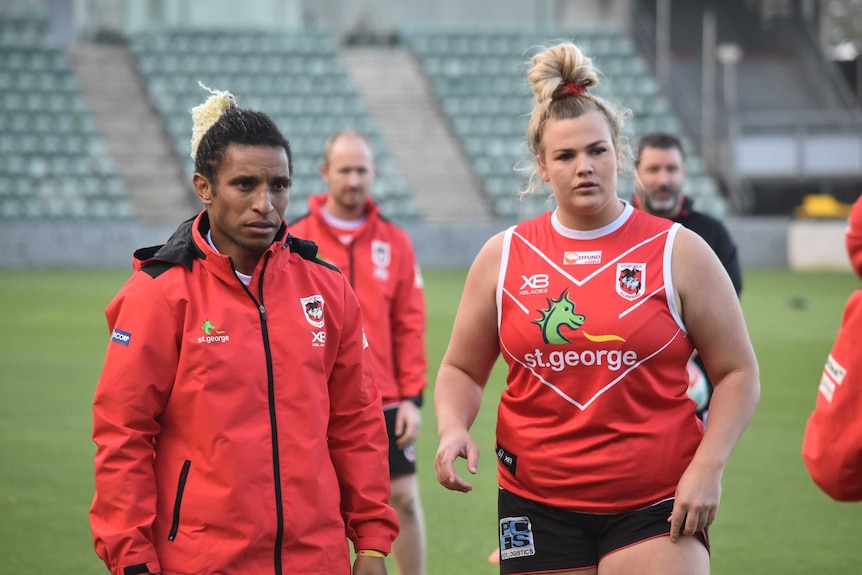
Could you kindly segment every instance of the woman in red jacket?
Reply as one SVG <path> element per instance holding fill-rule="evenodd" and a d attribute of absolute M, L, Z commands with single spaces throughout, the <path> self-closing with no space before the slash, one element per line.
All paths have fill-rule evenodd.
<path fill-rule="evenodd" d="M 819 393 L 815 407 L 807 423 L 802 452 L 805 463 L 813 480 L 827 494 L 837 501 L 862 501 L 862 425 L 859 418 L 862 411 L 862 354 L 858 345 L 862 338 L 862 290 L 857 290 L 850 297 L 845 308 L 840 329 L 826 362 L 819 386 Z M 862 278 L 862 197 L 855 202 L 852 209 L 846 234 L 846 245 L 853 270 Z"/>
<path fill-rule="evenodd" d="M 134 273 L 105 311 L 111 335 L 94 402 L 95 479 L 97 491 L 89 514 L 96 550 L 114 575 L 200 573 L 349 575 L 351 568 L 346 533 L 357 553 L 353 574 L 386 575 L 384 559 L 398 530 L 394 512 L 388 505 L 387 442 L 380 395 L 368 371 L 359 305 L 348 283 L 337 270 L 317 259 L 315 246 L 288 235 L 283 219 L 292 177 L 290 146 L 268 115 L 237 107 L 231 94 L 218 92 L 193 111 L 195 125 L 191 151 L 197 166 L 193 184 L 206 209 L 181 225 L 165 245 L 136 251 Z"/>

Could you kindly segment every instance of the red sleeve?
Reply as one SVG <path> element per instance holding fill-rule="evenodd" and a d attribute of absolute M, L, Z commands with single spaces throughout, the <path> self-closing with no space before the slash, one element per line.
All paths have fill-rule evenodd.
<path fill-rule="evenodd" d="M 153 465 L 154 439 L 161 429 L 157 419 L 163 410 L 176 374 L 178 355 L 178 341 L 175 329 L 176 322 L 162 296 L 148 275 L 137 271 L 107 307 L 106 314 L 110 336 L 102 373 L 95 392 L 93 415 L 93 438 L 97 446 L 95 457 L 95 495 L 90 511 L 90 523 L 96 551 L 114 575 L 122 575 L 124 567 L 146 564 L 149 573 L 161 571 L 152 540 L 152 526 L 156 512 L 156 489 Z"/>
<path fill-rule="evenodd" d="M 398 284 L 391 308 L 391 318 L 395 374 L 402 398 L 411 397 L 421 397 L 426 385 L 427 362 L 425 341 L 426 317 L 423 283 L 420 269 L 411 243 L 407 235 L 402 231 L 400 251 L 402 255 L 398 270 Z"/>
<path fill-rule="evenodd" d="M 341 490 L 342 511 L 347 529 L 347 535 L 356 550 L 372 549 L 388 553 L 398 532 L 398 523 L 394 510 L 388 505 L 389 495 L 388 442 L 380 393 L 371 373 L 371 360 L 363 330 L 359 303 L 348 283 L 344 280 L 345 300 L 343 330 L 339 347 L 339 355 L 329 381 L 330 404 L 329 449 Z"/>
<path fill-rule="evenodd" d="M 803 444 L 802 455 L 812 479 L 829 496 L 838 501 L 862 501 L 862 394 L 862 354 L 859 350 L 859 344 L 862 339 L 862 289 L 852 295 L 846 306 L 841 326 L 824 368 L 820 383 L 816 406 L 807 423 Z"/>

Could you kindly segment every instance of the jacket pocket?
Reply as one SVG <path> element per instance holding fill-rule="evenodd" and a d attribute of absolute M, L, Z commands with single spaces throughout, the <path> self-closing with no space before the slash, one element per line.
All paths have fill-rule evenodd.
<path fill-rule="evenodd" d="M 175 500 L 171 527 L 168 536 L 168 541 L 173 541 L 176 537 L 179 526 L 182 500 L 187 479 L 190 468 L 191 462 L 190 460 L 185 460 L 182 467 L 178 482 L 177 492 Z"/>

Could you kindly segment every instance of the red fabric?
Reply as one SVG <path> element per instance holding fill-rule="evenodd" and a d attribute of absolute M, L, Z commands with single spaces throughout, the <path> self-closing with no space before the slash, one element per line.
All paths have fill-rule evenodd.
<path fill-rule="evenodd" d="M 862 354 L 858 348 L 862 337 L 862 289 L 853 293 L 846 304 L 841 325 L 821 376 L 816 405 L 808 420 L 803 441 L 802 456 L 813 481 L 827 494 L 837 501 L 862 501 L 862 415 Z M 846 235 L 846 247 L 854 271 L 862 278 L 862 196 L 854 204 L 849 217 Z"/>
<path fill-rule="evenodd" d="M 421 276 L 409 236 L 398 226 L 382 218 L 376 205 L 369 199 L 366 206 L 366 220 L 360 229 L 348 231 L 333 228 L 325 221 L 321 210 L 327 199 L 327 194 L 319 194 L 308 199 L 309 214 L 290 225 L 289 232 L 295 236 L 314 241 L 319 247 L 318 256 L 339 268 L 349 280 L 359 299 L 372 358 L 373 372 L 385 404 L 400 402 L 403 398 L 421 396 L 426 385 L 425 314 L 424 295 Z M 352 240 L 346 244 L 341 241 L 342 236 L 349 236 Z"/>
<path fill-rule="evenodd" d="M 855 272 L 858 276 L 862 277 L 862 196 L 854 204 L 851 210 L 848 221 L 848 227 L 845 238 L 846 240 L 846 246 L 852 267 Z"/>
<path fill-rule="evenodd" d="M 89 514 L 96 550 L 114 575 L 122 575 L 124 567 L 146 563 L 151 572 L 255 574 L 273 572 L 276 552 L 282 560 L 284 574 L 310 573 L 340 575 L 350 571 L 346 534 L 358 549 L 388 551 L 398 529 L 394 512 L 388 505 L 388 445 L 378 391 L 367 371 L 358 303 L 342 275 L 275 242 L 256 269 L 249 291 L 261 299 L 267 319 L 263 323 L 258 306 L 236 277 L 228 258 L 213 251 L 199 232 L 200 215 L 187 239 L 188 251 L 201 251 L 190 269 L 177 264 L 154 278 L 145 271 L 136 271 L 105 310 L 111 337 L 94 401 L 93 437 L 96 444 L 96 494 Z M 312 326 L 301 298 L 323 296 L 323 326 Z M 284 513 L 282 549 L 276 550 L 277 518 L 276 491 L 282 495 Z M 177 537 L 169 540 L 183 469 L 187 471 L 180 504 Z M 280 483 L 275 484 L 275 464 L 280 468 Z M 275 462 L 273 437 L 278 440 Z"/>
<path fill-rule="evenodd" d="M 547 214 L 520 224 L 508 233 L 504 246 L 500 290 L 500 347 L 510 369 L 498 412 L 498 474 L 500 486 L 520 496 L 570 510 L 589 513 L 619 513 L 641 508 L 672 496 L 702 437 L 702 426 L 695 414 L 695 405 L 687 396 L 687 362 L 694 348 L 669 301 L 673 291 L 664 262 L 670 261 L 673 239 L 680 225 L 627 206 L 622 216 L 604 229 L 581 233 L 563 228 Z M 550 330 L 546 319 L 569 313 L 576 315 L 569 323 Z"/>
<path fill-rule="evenodd" d="M 815 407 L 808 420 L 803 441 L 802 453 L 805 464 L 813 480 L 826 494 L 838 501 L 862 501 L 862 354 L 859 349 L 859 344 L 862 339 L 862 289 L 852 294 L 845 308 L 841 326 L 824 368 Z"/>

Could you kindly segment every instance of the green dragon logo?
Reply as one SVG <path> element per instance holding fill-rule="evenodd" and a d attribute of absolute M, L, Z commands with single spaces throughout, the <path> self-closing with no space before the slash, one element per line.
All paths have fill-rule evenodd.
<path fill-rule="evenodd" d="M 543 315 L 531 323 L 537 324 L 541 328 L 543 339 L 546 344 L 565 344 L 571 342 L 560 332 L 564 326 L 576 331 L 582 326 L 586 319 L 584 315 L 575 313 L 575 303 L 568 298 L 568 292 L 566 288 L 558 299 L 547 298 L 548 308 L 543 310 L 537 310 Z"/>
<path fill-rule="evenodd" d="M 226 332 L 219 330 L 215 327 L 215 325 L 208 319 L 204 321 L 201 327 L 205 335 L 212 335 L 214 331 L 217 334 L 222 334 Z"/>

